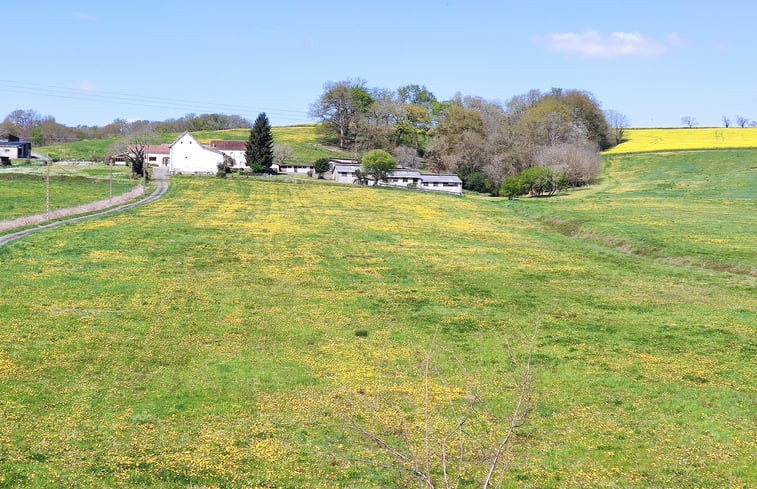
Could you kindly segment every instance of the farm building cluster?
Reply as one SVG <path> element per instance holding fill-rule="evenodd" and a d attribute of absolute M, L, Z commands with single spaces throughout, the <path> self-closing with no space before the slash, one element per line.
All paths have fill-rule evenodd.
<path fill-rule="evenodd" d="M 144 148 L 146 162 L 151 166 L 161 166 L 167 168 L 170 174 L 215 174 L 220 164 L 226 159 L 232 161 L 231 168 L 237 170 L 246 168 L 245 156 L 246 142 L 238 140 L 211 140 L 208 145 L 201 144 L 189 132 L 185 132 L 169 145 L 151 145 Z M 411 169 L 398 168 L 388 173 L 388 180 L 378 184 L 391 186 L 443 192 L 462 195 L 462 180 L 455 174 L 427 174 Z M 359 183 L 355 172 L 362 167 L 357 160 L 341 159 L 331 158 L 331 179 L 337 182 L 353 184 Z M 293 162 L 282 164 L 273 164 L 272 171 L 288 174 L 315 174 L 313 164 Z M 112 156 L 111 161 L 117 164 L 125 164 L 126 153 Z"/>

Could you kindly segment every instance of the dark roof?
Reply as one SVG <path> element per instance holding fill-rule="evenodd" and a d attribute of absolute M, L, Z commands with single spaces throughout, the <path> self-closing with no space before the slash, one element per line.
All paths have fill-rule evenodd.
<path fill-rule="evenodd" d="M 246 151 L 246 141 L 240 140 L 211 140 L 209 146 L 214 149 L 222 150 L 235 151 Z"/>
<path fill-rule="evenodd" d="M 10 133 L 0 133 L 0 141 L 6 142 L 10 142 L 19 141 L 18 137 Z"/>

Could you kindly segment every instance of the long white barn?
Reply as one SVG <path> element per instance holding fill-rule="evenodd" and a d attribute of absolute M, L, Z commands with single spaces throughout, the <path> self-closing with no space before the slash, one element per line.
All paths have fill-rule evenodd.
<path fill-rule="evenodd" d="M 380 182 L 379 185 L 418 189 L 432 191 L 450 193 L 457 195 L 463 195 L 462 180 L 456 174 L 425 174 L 413 169 L 398 168 L 388 173 L 388 182 Z M 332 180 L 342 183 L 357 184 L 356 171 L 361 169 L 361 165 L 355 160 L 346 160 L 332 159 Z"/>

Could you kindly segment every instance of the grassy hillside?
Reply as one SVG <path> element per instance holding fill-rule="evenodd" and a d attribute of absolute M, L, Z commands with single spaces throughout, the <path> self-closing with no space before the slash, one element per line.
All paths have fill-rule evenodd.
<path fill-rule="evenodd" d="M 716 149 L 757 148 L 757 128 L 732 128 L 709 128 L 675 129 L 666 128 L 654 129 L 628 129 L 625 134 L 626 141 L 606 152 L 608 154 L 689 150 Z"/>
<path fill-rule="evenodd" d="M 700 171 L 686 171 L 682 161 L 628 157 L 609 165 L 609 177 L 618 185 L 560 200 L 513 201 L 455 197 L 389 189 L 238 179 L 174 178 L 168 198 L 127 214 L 48 231 L 0 249 L 0 487 L 412 487 L 407 475 L 354 460 L 377 458 L 375 445 L 350 428 L 349 418 L 390 429 L 390 435 L 423 451 L 423 399 L 429 397 L 431 430 L 444 437 L 474 387 L 488 403 L 485 412 L 506 415 L 516 401 L 505 339 L 522 362 L 535 324 L 541 323 L 535 346 L 535 410 L 515 440 L 505 487 L 748 487 L 757 477 L 753 426 L 757 388 L 754 375 L 756 309 L 755 278 L 626 252 L 598 242 L 566 236 L 530 216 L 541 211 L 579 212 L 582 200 L 601 213 L 601 192 L 615 192 L 617 206 L 606 214 L 618 235 L 633 236 L 658 229 L 662 248 L 676 248 L 688 220 L 641 218 L 659 211 L 660 191 L 672 198 L 673 189 L 654 189 L 655 176 L 633 175 L 636 167 L 671 170 L 680 186 L 695 186 L 704 173 L 720 174 L 699 200 L 681 199 L 681 207 L 734 191 L 728 177 L 744 178 L 744 169 L 713 154 L 713 159 L 698 161 Z M 707 220 L 695 231 L 714 254 L 721 250 L 736 266 L 751 267 L 753 257 L 732 248 L 740 236 L 744 207 L 720 204 L 720 221 Z M 425 354 L 437 329 L 428 395 L 423 376 Z M 480 466 L 462 474 L 463 487 L 480 487 Z M 493 418 L 469 425 L 469 433 L 482 435 Z"/>
<path fill-rule="evenodd" d="M 272 130 L 275 143 L 290 145 L 294 151 L 294 161 L 311 162 L 319 158 L 339 156 L 350 157 L 351 154 L 338 151 L 333 148 L 322 146 L 318 141 L 315 125 L 273 127 Z M 105 139 L 103 140 L 89 140 L 35 148 L 35 152 L 51 155 L 57 159 L 78 160 L 89 161 L 94 159 L 99 160 L 103 159 L 108 149 L 118 139 Z M 202 143 L 207 144 L 211 139 L 232 140 L 246 140 L 249 135 L 249 129 L 234 129 L 219 131 L 199 131 L 191 133 Z M 180 134 L 161 134 L 156 139 L 161 143 L 172 143 Z"/>
<path fill-rule="evenodd" d="M 118 138 L 85 140 L 53 145 L 34 147 L 32 152 L 48 156 L 55 161 L 100 161 L 104 159 L 109 147 L 116 142 Z"/>
<path fill-rule="evenodd" d="M 605 156 L 605 177 L 600 185 L 551 200 L 523 199 L 518 211 L 540 219 L 543 223 L 569 235 L 579 236 L 638 254 L 664 260 L 757 275 L 757 243 L 754 238 L 757 231 L 757 208 L 755 197 L 757 186 L 757 150 L 728 150 Z"/>
<path fill-rule="evenodd" d="M 0 220 L 8 219 L 41 213 L 46 211 L 46 167 L 35 166 L 19 167 L 0 167 Z M 51 171 L 50 196 L 51 210 L 70 207 L 108 198 L 110 193 L 109 169 L 102 167 L 80 167 L 52 166 Z M 114 167 L 114 175 L 113 194 L 117 195 L 126 192 L 139 182 L 130 178 L 130 173 L 126 167 Z"/>

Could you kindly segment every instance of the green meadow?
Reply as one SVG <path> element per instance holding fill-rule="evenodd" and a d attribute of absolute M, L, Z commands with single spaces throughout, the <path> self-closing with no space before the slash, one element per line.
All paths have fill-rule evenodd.
<path fill-rule="evenodd" d="M 0 167 L 0 220 L 11 219 L 46 212 L 47 167 L 33 166 Z M 110 169 L 104 166 L 94 167 L 53 166 L 50 169 L 50 206 L 52 210 L 70 207 L 109 198 L 110 192 Z M 113 196 L 130 191 L 139 181 L 132 180 L 130 172 L 126 167 L 113 167 Z"/>
<path fill-rule="evenodd" d="M 535 373 L 530 416 L 513 438 L 503 485 L 508 488 L 579 487 L 752 487 L 755 481 L 756 337 L 754 174 L 755 151 L 606 156 L 605 176 L 598 186 L 554 199 L 463 198 L 395 189 L 345 186 L 305 180 L 285 181 L 176 177 L 163 200 L 124 214 L 46 231 L 0 247 L 0 487 L 414 487 L 413 475 L 377 466 L 395 463 L 352 422 L 423 459 L 428 444 L 435 477 L 440 478 L 440 441 L 455 425 L 465 404 L 478 397 L 485 402 L 466 430 L 466 468 L 454 472 L 463 487 L 482 487 L 488 456 L 517 400 L 512 356 L 523 366 L 537 324 L 532 361 Z M 430 368 L 425 362 L 433 341 Z"/>
<path fill-rule="evenodd" d="M 605 155 L 605 175 L 599 185 L 575 191 L 554 199 L 523 199 L 513 208 L 561 232 L 657 259 L 753 275 L 757 275 L 757 198 L 757 150 L 723 150 L 719 151 L 690 151 L 617 155 Z"/>

